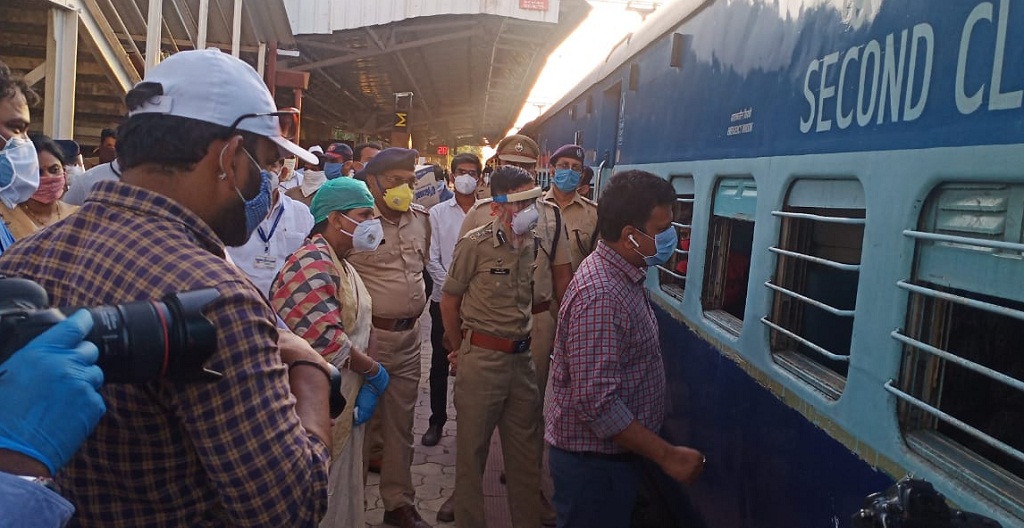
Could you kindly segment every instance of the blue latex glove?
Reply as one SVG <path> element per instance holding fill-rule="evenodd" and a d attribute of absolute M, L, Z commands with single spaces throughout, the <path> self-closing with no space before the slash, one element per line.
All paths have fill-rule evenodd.
<path fill-rule="evenodd" d="M 380 395 L 384 392 L 389 382 L 390 377 L 383 365 L 379 365 L 379 370 L 377 374 L 366 378 L 357 396 L 353 416 L 355 425 L 360 425 L 366 422 L 372 417 Z"/>
<path fill-rule="evenodd" d="M 46 465 L 52 475 L 65 465 L 96 426 L 106 409 L 103 399 L 97 391 L 103 382 L 103 373 L 96 363 L 99 353 L 96 345 L 82 340 L 92 328 L 92 317 L 84 310 L 80 310 L 69 318 L 51 328 L 17 351 L 0 366 L 0 432 L 0 447 L 27 455 Z"/>

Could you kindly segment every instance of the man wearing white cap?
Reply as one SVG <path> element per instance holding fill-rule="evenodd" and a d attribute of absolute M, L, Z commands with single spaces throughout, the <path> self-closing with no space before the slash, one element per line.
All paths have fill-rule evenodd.
<path fill-rule="evenodd" d="M 98 182 L 77 215 L 37 234 L 36 243 L 15 246 L 0 258 L 2 273 L 39 281 L 55 306 L 89 306 L 159 298 L 169 293 L 214 287 L 220 295 L 203 312 L 215 328 L 217 347 L 209 358 L 171 357 L 171 361 L 200 362 L 223 376 L 215 382 L 158 381 L 142 385 L 108 384 L 101 389 L 108 410 L 95 431 L 56 479 L 63 494 L 78 507 L 78 523 L 89 526 L 313 526 L 326 512 L 330 433 L 328 365 L 303 339 L 277 330 L 273 311 L 241 271 L 225 261 L 224 245 L 243 245 L 267 214 L 270 204 L 270 175 L 266 168 L 287 152 L 311 162 L 316 158 L 287 139 L 294 112 L 279 112 L 258 74 L 244 62 L 215 50 L 179 52 L 152 69 L 125 97 L 129 115 L 117 140 L 121 180 Z"/>

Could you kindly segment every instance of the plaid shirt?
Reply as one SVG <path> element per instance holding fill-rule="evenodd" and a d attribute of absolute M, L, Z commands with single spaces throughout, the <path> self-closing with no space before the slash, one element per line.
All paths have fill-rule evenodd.
<path fill-rule="evenodd" d="M 217 350 L 205 365 L 225 375 L 218 382 L 191 384 L 156 382 L 140 385 L 107 385 L 101 390 L 108 409 L 97 428 L 57 479 L 64 496 L 77 505 L 77 523 L 90 526 L 314 526 L 326 510 L 326 489 L 329 454 L 324 444 L 301 428 L 286 372 L 276 347 L 275 314 L 246 277 L 226 261 L 220 239 L 198 216 L 162 195 L 117 181 L 98 183 L 79 213 L 19 241 L 0 258 L 0 273 L 34 279 L 46 289 L 54 306 L 90 306 L 159 298 L 168 293 L 215 287 L 221 295 L 204 312 L 217 328 Z"/>
<path fill-rule="evenodd" d="M 549 404 L 545 418 L 545 441 L 556 447 L 573 452 L 621 453 L 626 451 L 610 438 L 621 432 L 634 420 L 657 433 L 661 429 L 665 410 L 665 376 L 658 338 L 658 326 L 643 285 L 645 272 L 629 263 L 603 242 L 599 242 L 593 254 L 584 260 L 572 279 L 560 309 L 550 370 Z"/>
<path fill-rule="evenodd" d="M 342 315 L 342 308 L 337 298 L 342 279 L 333 261 L 330 248 L 325 238 L 319 233 L 287 258 L 282 269 L 271 287 L 271 303 L 287 324 L 296 334 L 305 339 L 325 357 L 340 351 L 343 357 L 347 357 L 351 349 L 351 342 L 345 331 Z"/>

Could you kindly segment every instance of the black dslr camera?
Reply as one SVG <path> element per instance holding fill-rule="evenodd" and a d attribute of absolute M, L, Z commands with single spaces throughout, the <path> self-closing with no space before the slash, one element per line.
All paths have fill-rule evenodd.
<path fill-rule="evenodd" d="M 205 288 L 166 295 L 161 301 L 140 301 L 117 305 L 86 308 L 95 323 L 85 339 L 99 347 L 98 365 L 104 371 L 104 383 L 141 383 L 162 379 L 180 382 L 218 381 L 223 375 L 203 367 L 216 348 L 216 328 L 202 313 L 203 308 L 220 296 L 215 288 Z M 0 364 L 38 335 L 63 320 L 78 308 L 50 309 L 47 292 L 33 280 L 0 277 Z M 347 404 L 341 392 L 341 375 L 334 365 L 328 364 L 330 383 L 330 412 L 332 418 L 338 417 Z"/>
<path fill-rule="evenodd" d="M 216 349 L 216 329 L 200 310 L 220 296 L 216 289 L 206 288 L 192 291 L 170 294 L 159 301 L 141 301 L 118 305 L 86 307 L 95 324 L 85 339 L 100 348 L 98 364 L 103 371 L 106 383 L 141 383 L 163 378 L 186 382 L 213 381 L 219 380 L 222 374 L 203 368 L 204 363 Z M 31 280 L 0 277 L 0 364 L 38 335 L 61 321 L 77 308 L 48 309 L 48 295 L 40 285 Z"/>
<path fill-rule="evenodd" d="M 896 483 L 885 492 L 871 494 L 865 500 L 864 508 L 854 515 L 852 520 L 854 528 L 1000 528 L 1001 524 L 990 518 L 976 514 L 952 509 L 946 504 L 944 496 L 935 490 L 933 486 L 926 481 L 907 476 Z"/>

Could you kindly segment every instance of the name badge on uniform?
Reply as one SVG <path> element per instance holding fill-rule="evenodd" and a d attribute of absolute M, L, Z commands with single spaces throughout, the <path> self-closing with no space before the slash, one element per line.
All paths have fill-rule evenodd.
<path fill-rule="evenodd" d="M 497 275 L 510 275 L 510 269 L 508 268 L 490 268 L 490 274 Z"/>
<path fill-rule="evenodd" d="M 274 269 L 276 266 L 277 258 L 272 256 L 266 255 L 259 255 L 255 257 L 254 262 L 255 268 L 260 269 Z"/>

